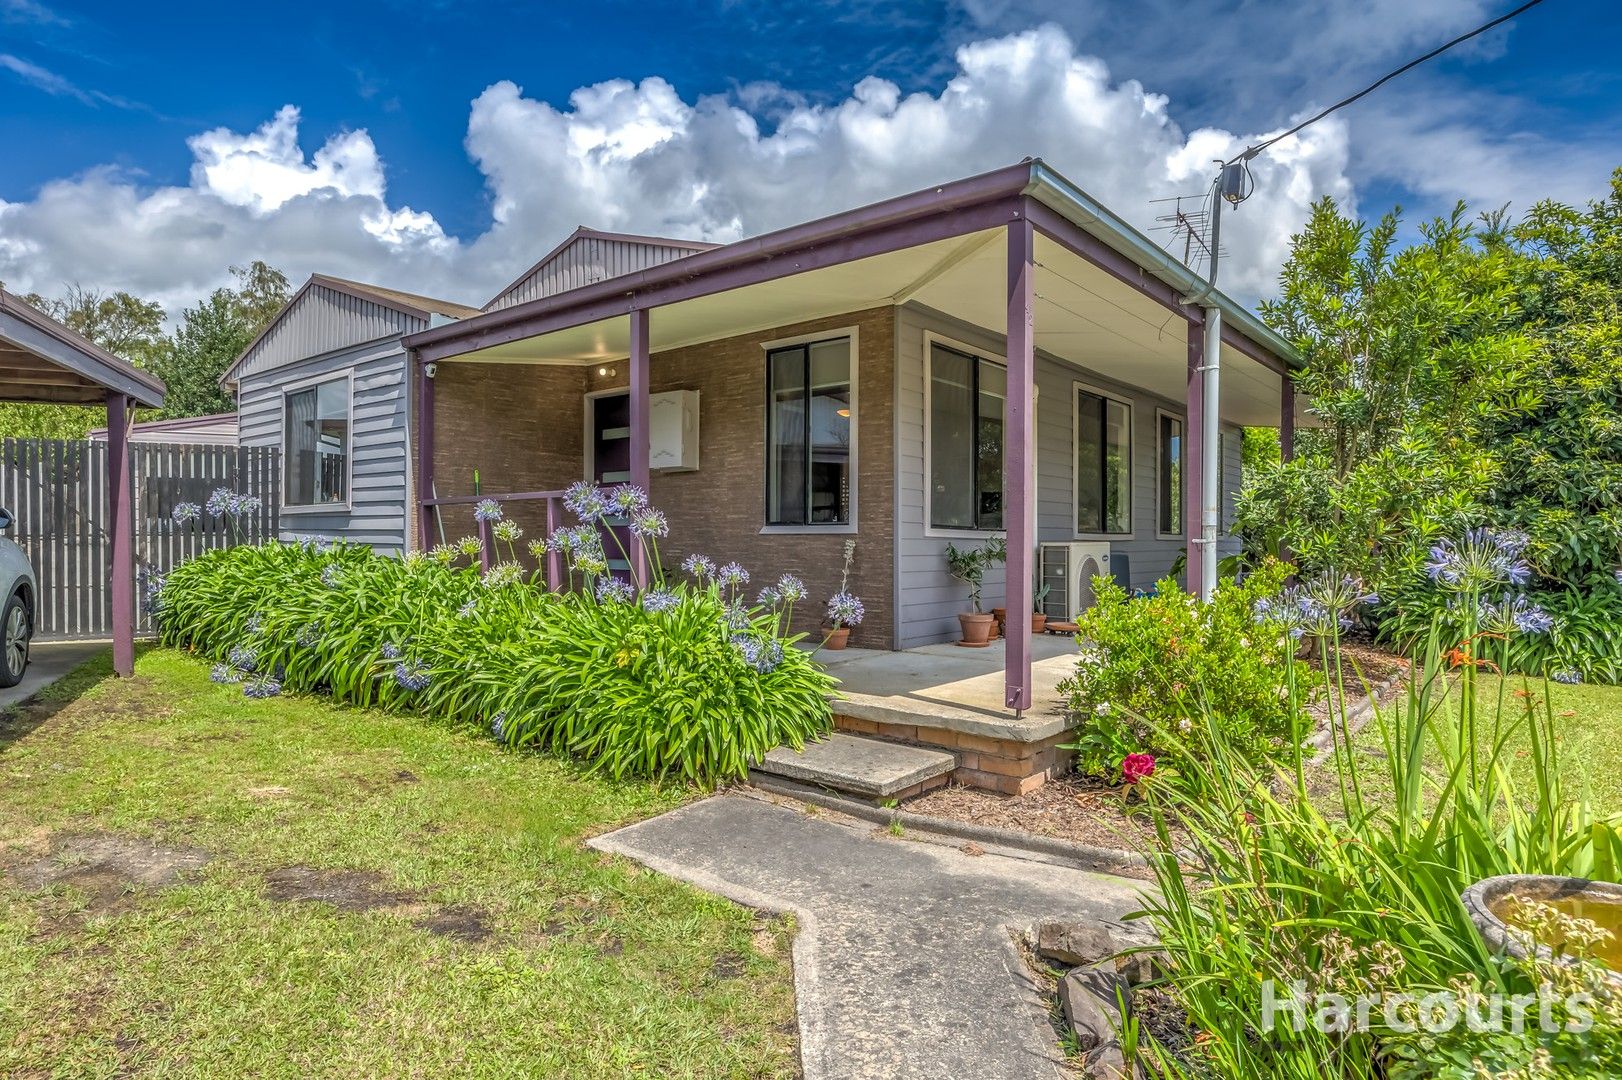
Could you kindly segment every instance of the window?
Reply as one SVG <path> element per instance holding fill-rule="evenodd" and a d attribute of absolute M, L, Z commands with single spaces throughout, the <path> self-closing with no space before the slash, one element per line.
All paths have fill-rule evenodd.
<path fill-rule="evenodd" d="M 284 504 L 290 506 L 311 506 L 346 503 L 347 495 L 349 440 L 349 384 L 347 379 L 340 379 L 288 393 L 285 398 L 283 451 L 285 467 Z"/>
<path fill-rule="evenodd" d="M 1003 528 L 1003 466 L 1004 414 L 1007 392 L 1007 375 L 1005 366 L 936 343 L 932 344 L 930 358 L 930 526 L 943 529 L 998 530 Z"/>
<path fill-rule="evenodd" d="M 1163 535 L 1183 535 L 1184 473 L 1184 443 L 1183 420 L 1162 412 L 1157 414 L 1158 492 L 1157 531 Z"/>
<path fill-rule="evenodd" d="M 851 523 L 852 435 L 853 406 L 850 339 L 841 338 L 774 349 L 767 353 L 767 430 L 766 435 L 767 525 L 842 525 Z"/>
<path fill-rule="evenodd" d="M 1078 534 L 1127 534 L 1131 532 L 1131 449 L 1131 405 L 1091 390 L 1078 388 L 1076 403 L 1076 529 Z"/>

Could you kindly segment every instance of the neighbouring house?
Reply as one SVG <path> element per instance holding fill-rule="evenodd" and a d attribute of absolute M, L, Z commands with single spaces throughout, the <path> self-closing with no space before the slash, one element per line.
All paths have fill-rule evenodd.
<path fill-rule="evenodd" d="M 238 417 L 236 412 L 203 416 L 140 422 L 130 426 L 128 438 L 129 443 L 151 443 L 197 445 L 238 445 Z M 87 435 L 93 441 L 104 442 L 107 437 L 107 428 L 94 428 Z"/>
<path fill-rule="evenodd" d="M 284 539 L 306 536 L 349 539 L 395 553 L 406 549 L 414 494 L 408 439 L 408 368 L 402 339 L 409 334 L 478 314 L 477 308 L 320 274 L 311 276 L 222 376 L 222 384 L 236 394 L 240 446 L 277 446 L 282 450 L 279 531 Z"/>

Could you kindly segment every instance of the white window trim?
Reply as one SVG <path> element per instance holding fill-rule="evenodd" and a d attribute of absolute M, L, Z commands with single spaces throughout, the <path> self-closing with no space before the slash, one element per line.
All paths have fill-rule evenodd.
<path fill-rule="evenodd" d="M 1188 427 L 1186 416 L 1178 412 L 1157 406 L 1155 410 L 1155 450 L 1154 523 L 1157 540 L 1186 539 L 1185 531 L 1167 532 L 1160 529 L 1160 508 L 1161 488 L 1164 478 L 1162 471 L 1161 418 L 1166 417 L 1177 420 L 1181 424 L 1180 447 L 1180 468 L 1185 486 L 1188 479 Z M 1179 517 L 1186 516 L 1186 487 L 1182 504 L 1178 509 Z"/>
<path fill-rule="evenodd" d="M 629 390 L 626 386 L 585 392 L 583 399 L 583 439 L 582 468 L 581 479 L 594 483 L 596 468 L 596 451 L 593 427 L 594 414 L 592 402 L 604 398 L 629 395 Z"/>
<path fill-rule="evenodd" d="M 1110 542 L 1127 542 L 1135 540 L 1136 522 L 1135 458 L 1137 453 L 1136 440 L 1136 402 L 1118 392 L 1080 380 L 1073 380 L 1070 398 L 1070 410 L 1072 414 L 1070 468 L 1072 479 L 1072 498 L 1069 510 L 1069 524 L 1074 539 Z M 1079 500 L 1079 470 L 1077 466 L 1079 455 L 1079 391 L 1085 391 L 1126 406 L 1128 411 L 1127 418 L 1126 446 L 1128 451 L 1127 468 L 1127 504 L 1129 529 L 1122 533 L 1080 531 L 1077 527 Z"/>
<path fill-rule="evenodd" d="M 279 440 L 282 458 L 281 470 L 282 500 L 279 512 L 284 515 L 315 515 L 352 512 L 354 496 L 353 481 L 356 450 L 354 435 L 354 370 L 348 369 L 342 373 L 315 375 L 280 387 L 281 402 Z M 303 504 L 291 504 L 287 502 L 289 457 L 286 444 L 287 402 L 290 395 L 315 387 L 336 382 L 345 383 L 347 449 L 346 454 L 345 497 L 343 502 Z"/>
<path fill-rule="evenodd" d="M 850 497 L 849 521 L 840 523 L 796 525 L 786 524 L 765 524 L 768 475 L 762 458 L 762 483 L 760 507 L 762 523 L 757 535 L 848 535 L 858 533 L 859 509 L 859 494 L 861 483 L 859 439 L 861 412 L 859 384 L 860 366 L 860 326 L 852 325 L 761 342 L 761 382 L 762 400 L 765 394 L 766 358 L 772 350 L 844 338 L 849 341 L 851 430 L 850 447 L 850 474 L 852 478 Z M 762 407 L 761 448 L 764 456 L 769 426 L 768 409 Z"/>
<path fill-rule="evenodd" d="M 972 357 L 1000 364 L 1006 371 L 1008 364 L 1004 353 L 974 345 L 926 328 L 923 333 L 923 455 L 922 459 L 923 533 L 924 537 L 951 540 L 984 540 L 1007 536 L 1006 529 L 987 530 L 940 527 L 932 525 L 932 370 L 933 348 L 937 344 Z M 1036 487 L 1039 465 L 1037 453 L 1031 455 L 1032 480 L 1030 494 L 1033 501 L 1039 497 Z M 1033 444 L 1039 413 L 1034 407 L 1039 397 L 1039 387 L 1035 387 L 1033 370 Z"/>

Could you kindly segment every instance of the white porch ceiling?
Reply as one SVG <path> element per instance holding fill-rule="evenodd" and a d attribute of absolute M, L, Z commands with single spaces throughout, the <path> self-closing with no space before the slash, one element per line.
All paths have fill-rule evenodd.
<path fill-rule="evenodd" d="M 651 348 L 654 352 L 766 330 L 793 323 L 911 300 L 999 335 L 1005 330 L 1005 249 L 1002 230 L 989 230 L 661 307 L 650 313 Z M 1039 233 L 1036 239 L 1035 347 L 1057 359 L 1177 401 L 1186 394 L 1186 326 L 1181 317 Z M 628 318 L 620 316 L 482 350 L 444 361 L 589 365 L 623 360 L 628 354 Z M 1235 349 L 1223 349 L 1221 391 L 1223 419 L 1248 426 L 1278 426 L 1281 377 Z"/>

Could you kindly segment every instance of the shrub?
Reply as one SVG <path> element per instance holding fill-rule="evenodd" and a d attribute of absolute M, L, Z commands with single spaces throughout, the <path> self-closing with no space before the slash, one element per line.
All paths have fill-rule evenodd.
<path fill-rule="evenodd" d="M 1157 886 L 1145 908 L 1166 949 L 1167 985 L 1200 1036 L 1193 1053 L 1148 1040 L 1152 1076 L 1274 1080 L 1514 1076 L 1610 1077 L 1622 1055 L 1622 998 L 1599 987 L 1605 1019 L 1587 1036 L 1529 1031 L 1511 1036 L 1486 1036 L 1461 1022 L 1448 1033 L 1414 1032 L 1386 1025 L 1380 1008 L 1369 1013 L 1370 1030 L 1329 1032 L 1267 1024 L 1267 983 L 1281 999 L 1298 983 L 1308 995 L 1429 994 L 1530 993 L 1547 972 L 1495 956 L 1476 931 L 1459 898 L 1464 888 L 1485 877 L 1516 873 L 1569 875 L 1616 881 L 1622 852 L 1622 817 L 1567 795 L 1549 698 L 1524 687 L 1518 711 L 1478 715 L 1474 664 L 1438 626 L 1424 642 L 1422 661 L 1403 702 L 1375 714 L 1382 753 L 1376 760 L 1352 748 L 1339 714 L 1331 785 L 1310 787 L 1298 756 L 1294 776 L 1258 762 L 1216 722 L 1195 727 L 1200 749 L 1184 757 L 1201 774 L 1197 796 L 1171 785 L 1147 787 L 1160 841 L 1150 858 Z M 1462 610 L 1479 611 L 1484 600 L 1510 589 L 1523 573 L 1514 539 L 1483 533 L 1442 549 L 1431 568 Z M 1496 621 L 1482 648 L 1540 632 L 1541 619 Z M 1507 757 L 1522 738 L 1528 743 L 1532 777 L 1528 787 L 1515 782 Z M 1321 647 L 1333 652 L 1342 611 L 1329 607 Z M 1191 851 L 1172 853 L 1169 820 L 1185 830 Z M 1529 614 L 1511 598 L 1501 610 Z"/>
<path fill-rule="evenodd" d="M 156 596 L 163 640 L 218 660 L 215 676 L 259 697 L 278 691 L 328 691 L 342 701 L 479 725 L 510 745 L 540 747 L 577 756 L 615 777 L 675 775 L 702 782 L 746 775 L 749 764 L 784 742 L 796 747 L 829 729 L 832 679 L 782 631 L 804 587 L 787 576 L 767 593 L 767 603 L 748 606 L 742 601 L 743 568 L 731 566 L 692 582 L 649 582 L 645 588 L 588 571 L 579 590 L 551 593 L 515 561 L 502 563 L 483 576 L 448 550 L 398 559 L 355 546 L 269 543 L 208 553 L 174 570 Z M 571 566 L 600 564 L 586 533 L 575 529 L 558 542 L 573 547 Z"/>
<path fill-rule="evenodd" d="M 1309 723 L 1305 710 L 1287 692 L 1293 678 L 1308 682 L 1312 676 L 1294 659 L 1298 643 L 1281 629 L 1257 621 L 1257 605 L 1278 593 L 1289 567 L 1270 560 L 1242 582 L 1223 582 L 1208 604 L 1201 604 L 1169 578 L 1158 585 L 1156 595 L 1135 599 L 1109 579 L 1097 578 L 1097 603 L 1078 620 L 1077 640 L 1082 643 L 1076 673 L 1059 684 L 1076 723 L 1073 747 L 1081 772 L 1117 779 L 1126 756 L 1139 752 L 1169 759 L 1172 766 L 1191 743 L 1184 736 L 1195 721 L 1206 716 L 1221 726 L 1228 741 L 1254 755 L 1269 756 L 1301 739 Z"/>

